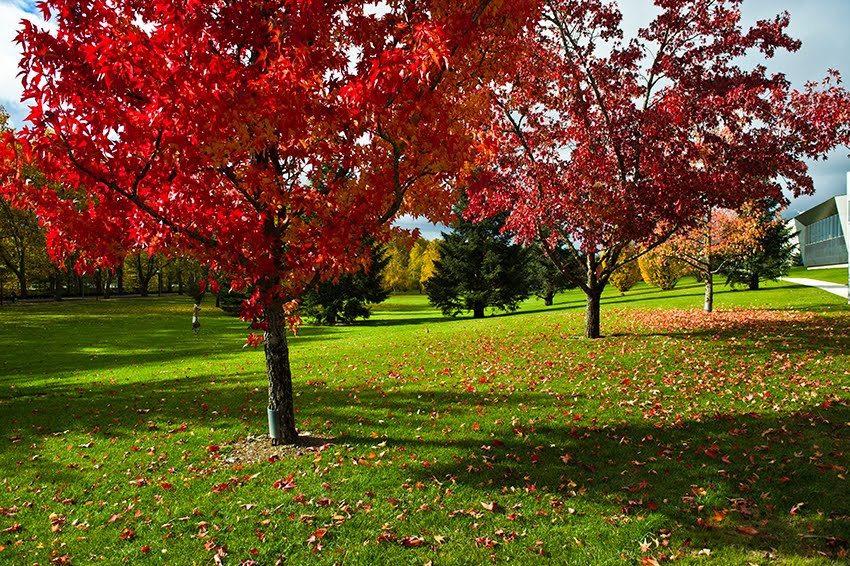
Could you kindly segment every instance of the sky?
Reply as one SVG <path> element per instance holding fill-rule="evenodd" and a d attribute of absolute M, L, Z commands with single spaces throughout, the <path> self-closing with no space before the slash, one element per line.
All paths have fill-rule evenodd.
<path fill-rule="evenodd" d="M 790 34 L 803 42 L 802 48 L 796 53 L 780 53 L 766 64 L 769 70 L 786 74 L 796 88 L 802 88 L 807 81 L 816 81 L 825 77 L 827 69 L 837 69 L 846 81 L 850 80 L 850 0 L 745 0 L 743 7 L 744 24 L 772 17 L 785 10 L 791 14 Z M 20 102 L 21 86 L 17 68 L 20 52 L 14 41 L 21 18 L 42 21 L 35 12 L 34 3 L 28 0 L 0 0 L 0 102 L 11 115 L 12 126 L 20 128 L 28 111 Z M 794 200 L 784 216 L 791 217 L 836 195 L 845 194 L 847 173 L 850 169 L 850 150 L 846 148 L 832 152 L 825 161 L 810 163 L 810 172 L 817 193 Z M 652 0 L 620 0 L 619 4 L 624 16 L 624 28 L 628 36 L 642 25 L 649 22 L 655 10 Z M 406 218 L 399 223 L 405 227 L 419 226 L 425 238 L 439 237 L 440 228 L 414 219 Z"/>

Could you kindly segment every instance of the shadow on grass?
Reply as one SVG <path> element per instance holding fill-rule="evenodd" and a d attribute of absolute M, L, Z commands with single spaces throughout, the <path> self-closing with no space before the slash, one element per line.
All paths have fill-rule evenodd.
<path fill-rule="evenodd" d="M 406 447 L 406 451 L 426 455 L 437 453 L 438 462 L 409 466 L 412 481 L 427 484 L 436 481 L 479 491 L 480 501 L 496 501 L 501 513 L 510 514 L 517 501 L 542 500 L 552 516 L 562 513 L 602 513 L 605 521 L 617 526 L 654 516 L 673 532 L 677 544 L 715 551 L 729 545 L 770 555 L 777 549 L 786 556 L 847 558 L 850 541 L 850 492 L 845 488 L 850 459 L 850 404 L 836 401 L 790 413 L 719 414 L 675 422 L 642 421 L 595 426 L 504 424 L 461 435 L 420 432 L 430 420 L 425 412 L 417 419 L 401 419 L 400 435 L 384 437 L 387 447 Z M 364 398 L 362 404 L 383 403 L 383 409 L 404 414 L 417 406 L 412 396 L 390 401 Z M 369 436 L 338 436 L 338 443 L 360 445 L 362 454 L 370 452 L 377 441 Z M 432 409 L 458 406 L 458 394 L 432 395 Z M 480 406 L 483 399 L 460 395 L 471 424 L 473 407 Z M 550 402 L 545 396 L 529 395 L 525 405 Z M 328 418 L 345 418 L 330 406 Z"/>
<path fill-rule="evenodd" d="M 850 460 L 850 405 L 838 399 L 792 413 L 779 412 L 715 414 L 677 420 L 634 419 L 628 422 L 578 423 L 561 416 L 550 395 L 530 391 L 521 396 L 526 407 L 547 407 L 549 416 L 531 421 L 526 408 L 516 422 L 487 419 L 482 413 L 517 409 L 501 406 L 487 394 L 458 391 L 399 391 L 387 396 L 381 389 L 357 389 L 354 403 L 351 388 L 318 386 L 295 403 L 304 429 L 312 421 L 332 421 L 334 443 L 353 446 L 355 454 L 370 452 L 379 441 L 371 431 L 379 431 L 389 453 L 403 453 L 409 483 L 438 481 L 447 487 L 462 486 L 476 500 L 497 502 L 497 514 L 517 513 L 518 529 L 542 519 L 531 514 L 551 516 L 576 513 L 575 520 L 603 521 L 618 526 L 652 517 L 673 533 L 673 547 L 711 548 L 715 553 L 727 546 L 770 554 L 774 548 L 784 555 L 843 557 L 850 541 L 850 492 L 845 488 Z M 210 385 L 210 377 L 166 380 L 149 384 L 116 384 L 90 388 L 49 387 L 40 395 L 2 401 L 1 410 L 19 447 L 66 430 L 85 433 L 99 429 L 93 437 L 98 443 L 118 434 L 132 438 L 150 422 L 188 423 L 192 431 L 215 425 L 225 428 L 248 409 L 261 433 L 265 392 L 251 393 L 254 383 Z M 8 437 L 0 439 L 0 468 L 15 471 L 20 456 Z M 46 461 L 44 481 L 73 482 L 73 474 Z M 367 466 L 347 473 L 378 474 L 395 473 Z M 38 430 L 34 424 L 39 414 L 46 417 Z M 483 423 L 479 431 L 469 428 L 476 419 Z M 306 384 L 296 384 L 298 392 L 310 391 Z M 393 426 L 379 424 L 389 418 Z"/>

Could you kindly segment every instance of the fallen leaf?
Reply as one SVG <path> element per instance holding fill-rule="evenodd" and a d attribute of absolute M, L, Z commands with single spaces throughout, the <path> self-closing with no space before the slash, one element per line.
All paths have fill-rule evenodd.
<path fill-rule="evenodd" d="M 481 502 L 481 506 L 486 510 L 493 512 L 497 512 L 501 509 L 497 502 Z"/>

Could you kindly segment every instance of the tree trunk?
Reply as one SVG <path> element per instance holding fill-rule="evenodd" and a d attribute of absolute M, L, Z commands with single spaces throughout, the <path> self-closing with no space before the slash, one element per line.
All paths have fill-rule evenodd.
<path fill-rule="evenodd" d="M 485 305 L 481 303 L 477 303 L 473 305 L 473 318 L 476 319 L 485 318 Z"/>
<path fill-rule="evenodd" d="M 595 339 L 600 337 L 601 298 L 601 290 L 591 289 L 590 292 L 586 292 L 586 311 L 585 330 L 584 337 L 587 338 Z"/>
<path fill-rule="evenodd" d="M 94 279 L 95 291 L 96 296 L 103 295 L 103 279 L 102 270 L 99 269 L 95 271 Z"/>
<path fill-rule="evenodd" d="M 183 260 L 182 259 L 178 261 L 176 274 L 178 290 L 178 295 L 183 295 L 184 293 L 183 279 L 182 268 L 182 264 Z"/>
<path fill-rule="evenodd" d="M 62 275 L 61 271 L 57 268 L 55 268 L 53 282 L 54 300 L 58 301 L 62 301 Z"/>
<path fill-rule="evenodd" d="M 106 278 L 104 288 L 104 298 L 110 298 L 111 294 L 111 285 L 113 277 L 113 270 L 108 270 L 106 274 Z"/>
<path fill-rule="evenodd" d="M 752 290 L 759 290 L 759 278 L 758 274 L 753 274 L 750 276 L 749 285 L 749 289 Z"/>
<path fill-rule="evenodd" d="M 140 253 L 136 257 L 136 265 L 139 282 L 139 290 L 140 296 L 144 297 L 148 297 L 148 288 L 150 280 L 151 274 L 145 272 L 143 268 Z"/>
<path fill-rule="evenodd" d="M 117 279 L 116 284 L 117 286 L 116 291 L 118 295 L 124 294 L 124 285 L 123 270 L 123 266 L 119 265 L 116 269 L 116 275 Z"/>
<path fill-rule="evenodd" d="M 554 302 L 554 292 L 547 292 L 545 296 L 544 297 L 544 305 L 547 306 L 553 306 Z"/>
<path fill-rule="evenodd" d="M 269 386 L 269 411 L 275 411 L 279 433 L 278 438 L 272 438 L 272 445 L 290 445 L 296 443 L 298 436 L 295 424 L 292 379 L 285 325 L 285 317 L 281 303 L 275 302 L 268 310 L 266 316 L 268 328 L 264 336 L 264 346 Z"/>
<path fill-rule="evenodd" d="M 16 274 L 18 281 L 20 292 L 18 296 L 20 299 L 24 299 L 28 296 L 26 276 L 23 266 Z"/>

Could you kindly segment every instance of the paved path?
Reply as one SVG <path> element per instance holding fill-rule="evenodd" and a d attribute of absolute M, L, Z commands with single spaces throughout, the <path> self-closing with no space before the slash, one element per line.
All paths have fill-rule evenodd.
<path fill-rule="evenodd" d="M 805 278 L 790 278 L 784 277 L 780 280 L 787 282 L 807 286 L 817 287 L 821 289 L 844 298 L 848 299 L 848 286 L 844 285 Z"/>

